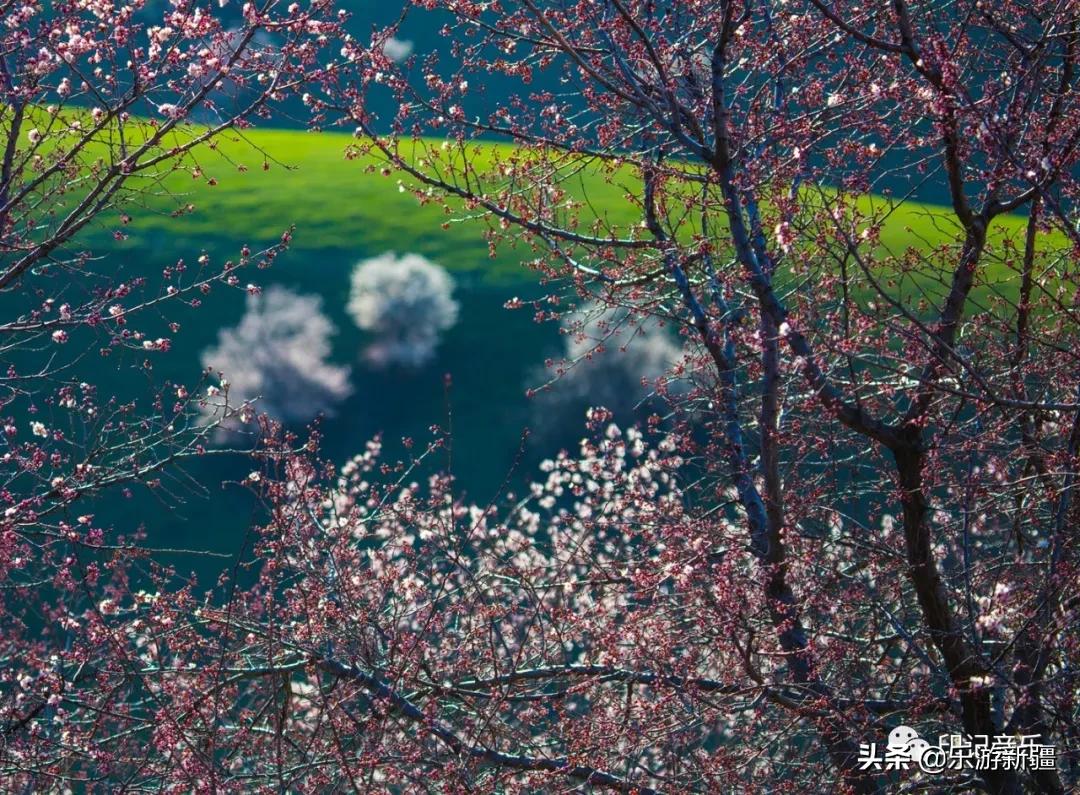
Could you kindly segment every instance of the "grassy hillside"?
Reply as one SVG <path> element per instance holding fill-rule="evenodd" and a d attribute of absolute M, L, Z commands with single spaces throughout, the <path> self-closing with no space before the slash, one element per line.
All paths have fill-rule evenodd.
<path fill-rule="evenodd" d="M 287 227 L 296 225 L 291 251 L 309 264 L 316 253 L 331 262 L 388 250 L 422 253 L 458 274 L 472 272 L 487 282 L 503 284 L 530 277 L 519 265 L 523 257 L 506 251 L 492 261 L 480 222 L 453 223 L 443 230 L 448 217 L 436 205 L 421 206 L 411 193 L 399 191 L 398 177 L 368 172 L 369 159 L 346 159 L 345 151 L 351 139 L 344 134 L 260 129 L 220 143 L 218 152 L 204 152 L 198 161 L 204 177 L 196 180 L 183 172 L 171 175 L 161 183 L 170 195 L 153 198 L 126 230 L 130 238 L 119 248 L 144 251 L 167 246 L 178 252 L 205 247 L 231 257 L 241 242 L 256 246 L 275 242 Z M 597 179 L 590 190 L 615 218 L 630 211 L 618 189 Z M 196 211 L 177 218 L 172 212 L 190 202 Z M 213 177 L 216 185 L 207 184 L 206 177 Z M 117 248 L 109 237 L 108 248 Z"/>
<path fill-rule="evenodd" d="M 145 251 L 168 247 L 179 252 L 208 248 L 232 256 L 239 241 L 255 246 L 275 241 L 290 224 L 297 225 L 293 248 L 308 260 L 317 252 L 338 263 L 355 252 L 412 251 L 432 257 L 456 273 L 474 272 L 488 282 L 504 284 L 529 277 L 518 263 L 528 254 L 502 250 L 495 261 L 490 260 L 480 222 L 453 223 L 445 230 L 440 227 L 448 219 L 437 205 L 420 206 L 411 193 L 398 191 L 398 177 L 368 172 L 370 161 L 346 159 L 344 153 L 350 139 L 343 134 L 259 129 L 221 142 L 218 153 L 206 152 L 199 159 L 204 176 L 197 180 L 183 173 L 169 176 L 163 183 L 172 197 L 153 199 L 148 209 L 137 213 L 124 249 Z M 953 239 L 956 223 L 944 208 L 910 202 L 894 210 L 882 233 L 882 244 L 897 254 L 909 246 L 924 248 Z M 598 214 L 623 227 L 638 222 L 640 213 L 624 197 L 627 186 L 588 175 L 579 178 L 578 189 Z M 993 237 L 1019 234 L 1025 221 L 1016 216 L 998 219 Z M 179 219 L 171 211 L 190 202 L 197 210 Z M 205 178 L 212 176 L 217 184 L 209 187 Z M 864 202 L 884 200 L 867 197 Z M 486 155 L 497 152 L 493 145 Z"/>

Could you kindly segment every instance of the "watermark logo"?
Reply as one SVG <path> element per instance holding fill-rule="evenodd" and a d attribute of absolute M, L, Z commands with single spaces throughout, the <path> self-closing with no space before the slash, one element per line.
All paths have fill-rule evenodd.
<path fill-rule="evenodd" d="M 909 726 L 901 725 L 891 730 L 884 748 L 875 742 L 860 744 L 859 765 L 861 770 L 901 770 L 918 769 L 926 773 L 940 773 L 947 770 L 1028 770 L 1055 769 L 1057 761 L 1056 746 L 1039 743 L 1040 735 L 970 735 L 948 734 L 939 736 L 937 744 L 932 744 L 919 736 L 918 732 Z"/>

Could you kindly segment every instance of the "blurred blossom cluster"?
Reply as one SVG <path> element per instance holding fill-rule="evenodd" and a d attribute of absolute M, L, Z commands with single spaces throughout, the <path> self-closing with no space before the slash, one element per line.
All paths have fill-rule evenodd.
<path fill-rule="evenodd" d="M 383 43 L 382 50 L 385 55 L 393 61 L 398 62 L 403 61 L 413 53 L 414 46 L 412 40 L 404 40 L 391 36 Z"/>
<path fill-rule="evenodd" d="M 328 362 L 331 351 L 330 339 L 335 332 L 334 326 L 322 311 L 321 301 L 317 296 L 303 295 L 275 285 L 262 293 L 248 294 L 246 312 L 237 326 L 220 330 L 217 345 L 206 350 L 201 357 L 203 366 L 225 374 L 222 390 L 213 389 L 204 410 L 207 419 L 222 419 L 225 433 L 237 428 L 234 416 L 243 422 L 254 414 L 246 404 L 256 400 L 258 411 L 283 422 L 303 422 L 321 413 L 331 413 L 335 405 L 350 394 L 349 368 Z"/>
<path fill-rule="evenodd" d="M 588 408 L 601 406 L 607 409 L 621 422 L 631 421 L 635 416 L 658 406 L 656 382 L 670 372 L 682 358 L 683 350 L 674 336 L 654 320 L 640 321 L 621 308 L 606 308 L 593 303 L 574 313 L 566 324 L 563 357 L 561 361 L 548 363 L 548 369 L 541 374 L 552 379 L 546 388 L 536 394 L 537 424 L 540 430 L 554 431 L 557 426 L 568 425 L 577 429 Z"/>
<path fill-rule="evenodd" d="M 405 254 L 399 258 L 391 251 L 358 263 L 351 277 L 351 292 L 347 309 L 358 327 L 373 334 L 374 340 L 365 353 L 369 361 L 377 365 L 394 364 L 415 367 L 431 360 L 442 333 L 452 327 L 458 319 L 459 305 L 453 298 L 454 282 L 445 269 L 417 254 Z"/>

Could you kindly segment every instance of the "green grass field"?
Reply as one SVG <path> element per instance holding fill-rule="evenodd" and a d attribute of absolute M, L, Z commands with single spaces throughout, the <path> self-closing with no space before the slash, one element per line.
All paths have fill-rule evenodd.
<path fill-rule="evenodd" d="M 520 262 L 531 255 L 524 247 L 519 251 L 501 250 L 495 260 L 490 259 L 481 221 L 454 222 L 442 229 L 448 218 L 434 202 L 422 207 L 411 193 L 399 191 L 397 173 L 388 177 L 368 168 L 372 159 L 347 159 L 344 152 L 351 141 L 345 134 L 274 130 L 259 130 L 220 139 L 218 151 L 199 154 L 200 179 L 181 172 L 167 176 L 162 183 L 171 196 L 153 198 L 129 226 L 130 239 L 120 249 L 199 248 L 233 257 L 238 240 L 256 247 L 274 242 L 290 224 L 296 227 L 292 250 L 305 256 L 321 252 L 338 261 L 351 253 L 391 250 L 415 252 L 429 256 L 457 274 L 471 273 L 490 283 L 507 283 L 531 278 Z M 897 255 L 909 246 L 925 249 L 956 239 L 955 220 L 946 208 L 906 201 L 892 211 L 881 233 L 881 245 Z M 572 189 L 588 199 L 591 210 L 624 230 L 640 220 L 640 212 L 625 197 L 635 186 L 630 181 L 586 174 L 576 177 Z M 1000 217 L 995 223 L 992 241 L 1022 234 L 1023 217 Z M 484 159 L 509 152 L 507 148 L 487 144 L 480 154 Z M 190 202 L 196 211 L 176 218 L 171 211 Z M 990 273 L 988 282 L 1009 278 L 1007 273 Z M 882 198 L 863 197 L 862 202 L 881 204 Z M 207 177 L 214 177 L 215 186 L 207 185 Z M 148 195 L 158 188 L 148 185 Z"/>

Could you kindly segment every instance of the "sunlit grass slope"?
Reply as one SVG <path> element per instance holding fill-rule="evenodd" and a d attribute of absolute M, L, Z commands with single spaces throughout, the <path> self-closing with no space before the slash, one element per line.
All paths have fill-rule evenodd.
<path fill-rule="evenodd" d="M 321 251 L 337 263 L 350 252 L 409 251 L 427 255 L 457 273 L 473 272 L 490 282 L 504 283 L 531 278 L 520 262 L 533 255 L 525 248 L 501 250 L 492 261 L 480 221 L 455 222 L 443 229 L 448 218 L 437 204 L 420 205 L 411 193 L 399 191 L 397 173 L 388 177 L 365 167 L 373 161 L 344 157 L 350 139 L 343 134 L 276 130 L 257 130 L 219 140 L 218 151 L 199 154 L 200 177 L 177 172 L 162 181 L 169 195 L 151 198 L 126 231 L 131 235 L 122 247 L 141 250 L 167 248 L 190 253 L 202 247 L 229 257 L 240 242 L 255 246 L 273 243 L 290 224 L 297 228 L 291 248 L 308 256 Z M 946 208 L 906 201 L 892 211 L 881 233 L 881 245 L 898 254 L 908 247 L 926 249 L 956 238 L 955 220 Z M 640 220 L 640 212 L 625 197 L 635 186 L 617 177 L 608 179 L 586 172 L 573 178 L 570 189 L 588 199 L 588 209 L 624 230 Z M 1021 235 L 1025 219 L 1016 216 L 997 219 L 990 240 Z M 485 158 L 510 151 L 492 144 L 480 153 Z M 178 216 L 172 211 L 191 203 L 195 211 Z M 881 198 L 865 197 L 863 202 L 883 202 Z M 148 196 L 159 188 L 146 185 Z M 990 279 L 1007 278 L 1003 272 Z"/>

